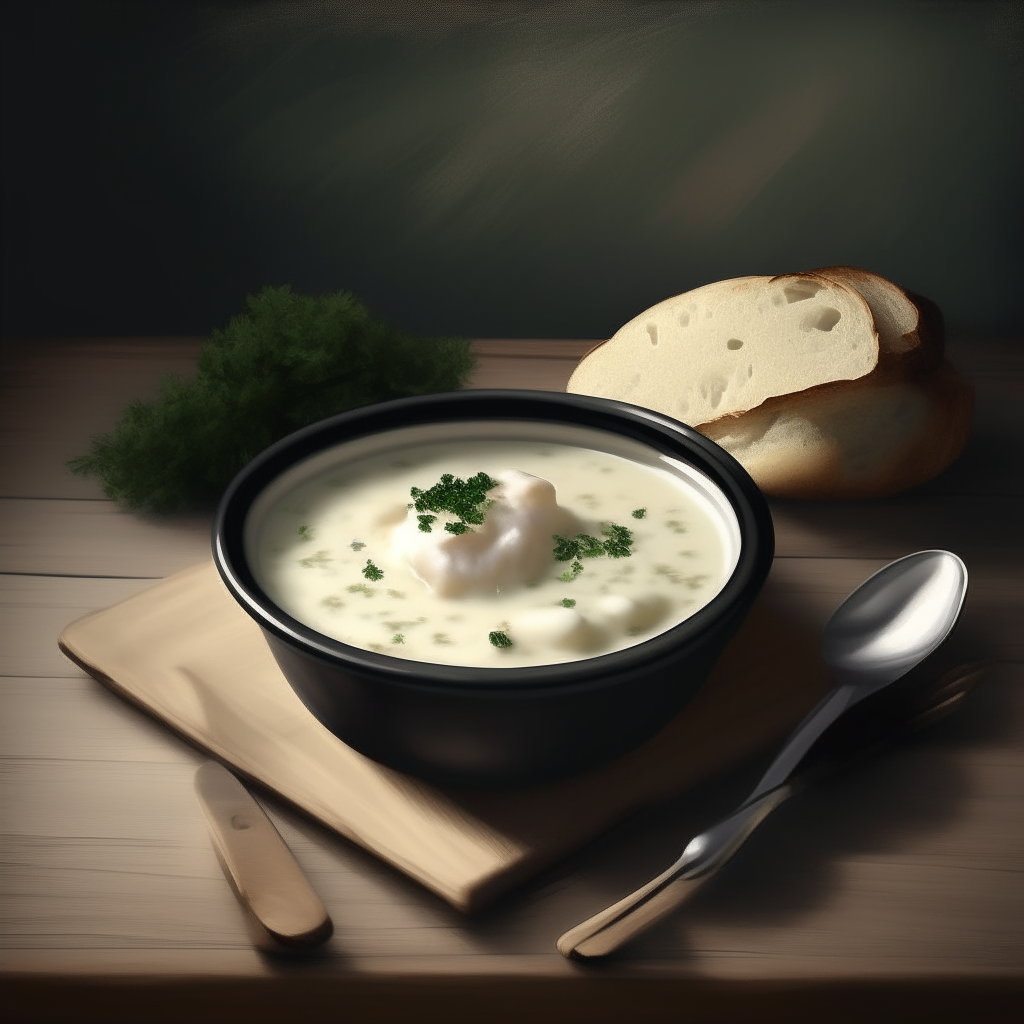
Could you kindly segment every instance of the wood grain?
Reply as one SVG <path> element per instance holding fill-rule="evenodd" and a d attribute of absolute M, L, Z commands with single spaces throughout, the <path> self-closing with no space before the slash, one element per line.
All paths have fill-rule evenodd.
<path fill-rule="evenodd" d="M 80 672 L 55 650 L 56 633 L 71 620 L 124 598 L 207 554 L 206 520 L 146 520 L 117 513 L 92 482 L 68 475 L 63 460 L 86 449 L 89 434 L 109 430 L 125 402 L 152 394 L 163 372 L 191 372 L 197 339 L 86 339 L 27 343 L 5 360 L 0 386 L 0 542 L 0 716 L 0 993 L 10 1020 L 281 1020 L 410 1020 L 639 1020 L 804 1020 L 1012 1020 L 1024 999 L 1024 686 L 1021 500 L 1024 495 L 1024 345 L 1015 340 L 963 339 L 950 344 L 952 358 L 978 388 L 977 422 L 965 455 L 942 476 L 913 493 L 861 504 L 775 503 L 779 553 L 764 597 L 801 629 L 815 631 L 845 594 L 889 558 L 935 544 L 963 553 L 972 572 L 964 639 L 1004 662 L 959 713 L 909 743 L 860 763 L 788 804 L 695 902 L 601 971 L 579 971 L 553 951 L 553 937 L 666 867 L 689 838 L 741 798 L 763 762 L 724 751 L 730 766 L 673 797 L 669 784 L 656 804 L 525 882 L 470 920 L 399 872 L 264 790 L 260 798 L 334 918 L 337 932 L 320 959 L 300 962 L 269 961 L 252 950 L 243 918 L 216 862 L 190 783 L 202 754 Z M 561 388 L 589 342 L 476 342 L 480 360 L 472 385 Z M 509 801 L 490 825 L 529 842 L 527 806 Z M 583 800 L 572 812 L 583 818 L 594 812 Z"/>
<path fill-rule="evenodd" d="M 202 341 L 196 338 L 113 338 L 69 340 L 36 340 L 12 346 L 0 367 L 0 496 L 44 498 L 99 498 L 103 496 L 96 480 L 74 476 L 64 467 L 67 459 L 87 452 L 91 436 L 110 431 L 124 407 L 133 400 L 154 398 L 161 379 L 168 374 L 191 376 Z"/>
<path fill-rule="evenodd" d="M 203 514 L 178 517 L 147 517 L 126 512 L 107 500 L 15 499 L 0 499 L 0 572 L 9 574 L 52 575 L 158 579 L 191 565 L 208 556 L 210 549 L 211 516 Z"/>
<path fill-rule="evenodd" d="M 80 670 L 58 651 L 56 640 L 61 629 L 71 621 L 125 599 L 153 584 L 151 580 L 72 578 L 58 576 L 0 575 L 0 637 L 4 638 L 0 650 L 0 676 L 51 677 L 80 675 Z"/>

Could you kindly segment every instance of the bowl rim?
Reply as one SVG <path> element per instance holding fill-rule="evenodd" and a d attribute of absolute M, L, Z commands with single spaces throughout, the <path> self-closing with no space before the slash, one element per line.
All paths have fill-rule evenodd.
<path fill-rule="evenodd" d="M 213 558 L 219 575 L 234 599 L 263 629 L 312 659 L 402 688 L 466 692 L 495 695 L 512 690 L 557 691 L 601 686 L 627 672 L 657 671 L 664 661 L 680 657 L 680 648 L 700 643 L 700 638 L 741 607 L 745 612 L 765 581 L 774 556 L 774 530 L 768 503 L 744 468 L 728 452 L 686 424 L 652 410 L 614 400 L 566 393 L 512 389 L 476 389 L 420 395 L 361 407 L 316 422 L 291 433 L 256 455 L 232 480 L 219 503 L 212 527 Z M 360 437 L 426 423 L 492 420 L 562 423 L 593 428 L 631 438 L 688 463 L 706 475 L 724 493 L 738 520 L 741 547 L 735 569 L 717 595 L 691 616 L 654 637 L 624 649 L 567 662 L 503 668 L 453 665 L 398 658 L 352 646 L 321 633 L 280 609 L 261 589 L 248 565 L 244 547 L 244 529 L 247 513 L 259 494 L 278 475 L 317 452 Z"/>

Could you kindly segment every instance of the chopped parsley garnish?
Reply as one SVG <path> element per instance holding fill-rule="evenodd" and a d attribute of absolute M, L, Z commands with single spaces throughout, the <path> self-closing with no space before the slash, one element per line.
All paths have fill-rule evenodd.
<path fill-rule="evenodd" d="M 558 578 L 564 582 L 571 582 L 577 578 L 583 571 L 583 566 L 581 562 L 577 560 L 572 563 L 569 569 L 562 573 Z"/>
<path fill-rule="evenodd" d="M 362 570 L 363 576 L 367 579 L 375 582 L 383 579 L 384 575 L 383 571 L 376 566 L 369 558 L 365 566 Z"/>
<path fill-rule="evenodd" d="M 312 528 L 308 525 L 300 525 L 296 532 L 301 541 L 311 541 L 313 538 Z"/>
<path fill-rule="evenodd" d="M 457 521 L 445 523 L 445 531 L 458 536 L 468 531 L 471 525 L 482 525 L 488 503 L 487 492 L 497 486 L 497 482 L 482 471 L 467 480 L 463 480 L 451 474 L 443 474 L 439 482 L 427 490 L 415 487 L 410 488 L 410 495 L 414 499 L 412 505 L 418 514 L 419 529 L 424 532 L 432 532 L 431 524 L 436 520 L 436 514 L 445 513 L 455 516 Z M 426 513 L 436 513 L 432 517 Z"/>
<path fill-rule="evenodd" d="M 405 640 L 404 635 L 400 633 L 396 633 L 392 638 L 391 643 L 394 644 L 404 644 Z"/>
<path fill-rule="evenodd" d="M 604 551 L 612 558 L 628 557 L 632 554 L 631 547 L 633 540 L 631 531 L 627 528 L 613 524 L 609 524 L 602 529 L 603 534 L 607 539 L 603 545 Z"/>
<path fill-rule="evenodd" d="M 630 557 L 633 540 L 632 533 L 628 528 L 609 523 L 603 526 L 602 533 L 606 540 L 602 541 L 589 535 L 579 534 L 572 538 L 553 535 L 555 543 L 553 554 L 556 561 L 574 561 L 569 573 L 562 574 L 561 579 L 568 581 L 575 578 L 582 570 L 580 559 L 607 555 L 613 558 Z"/>
<path fill-rule="evenodd" d="M 332 561 L 327 550 L 318 550 L 315 554 L 299 560 L 299 564 L 307 568 L 323 568 Z"/>
<path fill-rule="evenodd" d="M 708 574 L 695 574 L 687 576 L 671 566 L 667 565 L 657 565 L 654 570 L 656 575 L 665 576 L 672 584 L 684 584 L 691 589 L 700 589 L 708 578 Z"/>
<path fill-rule="evenodd" d="M 497 648 L 502 649 L 512 648 L 513 642 L 506 632 L 502 631 L 491 631 L 488 635 L 489 642 Z"/>
<path fill-rule="evenodd" d="M 573 608 L 577 603 L 575 599 L 565 598 L 560 602 L 563 607 L 568 608 Z"/>
<path fill-rule="evenodd" d="M 633 510 L 631 514 L 633 518 L 640 520 L 645 519 L 647 512 L 647 508 L 639 508 L 634 510 Z"/>
<path fill-rule="evenodd" d="M 573 538 L 569 538 L 553 535 L 555 541 L 554 556 L 557 561 L 567 561 L 580 558 L 597 557 L 605 553 L 604 545 L 599 539 L 585 534 L 580 534 Z"/>
<path fill-rule="evenodd" d="M 353 551 L 357 552 L 363 549 L 366 545 L 365 543 L 358 540 L 354 540 L 348 545 Z"/>

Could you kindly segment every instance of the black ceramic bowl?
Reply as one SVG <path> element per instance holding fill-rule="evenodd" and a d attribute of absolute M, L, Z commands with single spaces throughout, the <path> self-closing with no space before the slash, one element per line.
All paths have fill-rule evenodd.
<path fill-rule="evenodd" d="M 747 473 L 728 453 L 686 425 L 650 410 L 608 400 L 568 394 L 511 390 L 470 390 L 381 403 L 323 420 L 286 437 L 257 456 L 231 483 L 220 504 L 214 527 L 214 557 L 220 575 L 237 602 L 258 622 L 286 678 L 311 712 L 344 742 L 379 762 L 434 781 L 469 786 L 507 785 L 548 779 L 592 767 L 634 747 L 655 733 L 694 694 L 748 611 L 766 577 L 773 557 L 774 535 L 768 506 Z M 556 664 L 509 668 L 477 668 L 410 661 L 354 647 L 317 632 L 278 608 L 261 589 L 246 556 L 247 517 L 266 487 L 299 465 L 406 448 L 419 440 L 476 439 L 489 434 L 504 438 L 522 436 L 625 454 L 642 451 L 647 458 L 672 460 L 713 495 L 738 538 L 738 562 L 722 590 L 694 615 L 651 639 L 614 653 Z"/>

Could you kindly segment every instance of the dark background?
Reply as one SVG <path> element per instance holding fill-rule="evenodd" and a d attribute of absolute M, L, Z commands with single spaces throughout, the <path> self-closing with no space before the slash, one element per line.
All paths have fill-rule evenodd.
<path fill-rule="evenodd" d="M 3 7 L 3 335 L 204 334 L 240 309 L 246 293 L 268 282 L 313 291 L 353 288 L 378 313 L 413 331 L 487 337 L 605 337 L 649 304 L 709 280 L 754 273 L 779 273 L 833 263 L 864 265 L 938 300 L 957 332 L 1022 333 L 1024 149 L 1024 4 L 1004 2 L 399 2 L 4 2 Z"/>

